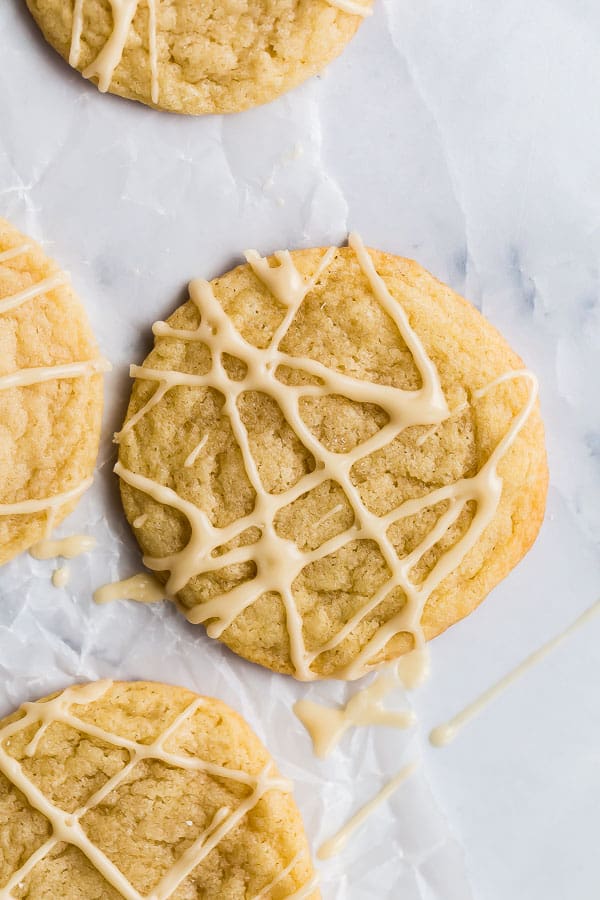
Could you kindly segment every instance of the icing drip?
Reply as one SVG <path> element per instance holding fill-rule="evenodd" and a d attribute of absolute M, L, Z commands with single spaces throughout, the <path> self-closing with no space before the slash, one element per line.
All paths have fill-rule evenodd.
<path fill-rule="evenodd" d="M 400 683 L 396 666 L 392 666 L 378 674 L 370 686 L 356 692 L 341 710 L 335 709 L 303 699 L 294 704 L 294 711 L 309 733 L 313 742 L 315 754 L 322 759 L 328 756 L 349 728 L 357 726 L 379 725 L 403 729 L 408 728 L 415 724 L 416 718 L 411 711 L 396 712 L 385 709 L 382 704 L 384 697 L 399 687 Z"/>
<path fill-rule="evenodd" d="M 192 467 L 197 460 L 208 439 L 209 438 L 205 435 L 191 452 L 186 459 L 184 463 L 184 467 Z"/>
<path fill-rule="evenodd" d="M 33 245 L 29 244 L 25 244 L 0 252 L 0 264 L 27 253 L 33 249 Z"/>
<path fill-rule="evenodd" d="M 71 559 L 90 551 L 96 546 L 96 539 L 90 536 L 84 535 L 75 535 L 66 538 L 55 540 L 51 540 L 47 539 L 32 546 L 29 551 L 30 555 L 39 560 L 45 560 L 60 557 L 67 559 Z"/>
<path fill-rule="evenodd" d="M 92 483 L 93 479 L 91 477 L 86 479 L 80 484 L 70 490 L 62 492 L 51 497 L 40 499 L 27 500 L 14 503 L 0 503 L 0 516 L 22 515 L 46 512 L 48 519 L 48 527 L 47 532 L 51 530 L 53 518 L 57 510 L 62 506 L 81 495 Z"/>
<path fill-rule="evenodd" d="M 147 573 L 140 573 L 122 581 L 104 585 L 94 592 L 93 598 L 96 603 L 101 605 L 115 600 L 126 599 L 144 603 L 150 603 L 165 600 L 165 588 L 151 575 Z"/>
<path fill-rule="evenodd" d="M 196 867 L 237 825 L 265 794 L 274 790 L 290 793 L 293 787 L 288 781 L 271 773 L 271 762 L 257 775 L 211 763 L 196 757 L 183 756 L 164 750 L 164 743 L 205 704 L 202 698 L 195 699 L 153 743 L 145 745 L 107 731 L 94 724 L 82 721 L 72 711 L 73 706 L 91 703 L 103 698 L 113 683 L 105 681 L 83 686 L 72 687 L 51 701 L 23 704 L 24 717 L 0 729 L 0 771 L 24 795 L 31 806 L 47 818 L 52 827 L 52 835 L 11 877 L 0 891 L 0 900 L 14 900 L 14 891 L 38 863 L 62 841 L 77 847 L 108 883 L 127 900 L 167 900 Z M 142 896 L 108 857 L 90 840 L 81 824 L 81 818 L 121 785 L 140 760 L 159 760 L 170 766 L 193 772 L 203 772 L 215 777 L 228 779 L 250 787 L 250 793 L 233 811 L 226 807 L 218 810 L 209 826 L 188 848 L 148 895 Z M 73 813 L 67 813 L 52 803 L 27 776 L 18 761 L 11 757 L 4 748 L 7 739 L 32 724 L 38 724 L 38 729 L 24 752 L 32 758 L 49 727 L 56 722 L 70 726 L 86 736 L 99 739 L 129 752 L 130 761 Z"/>
<path fill-rule="evenodd" d="M 131 26 L 139 6 L 139 0 L 109 0 L 113 20 L 110 34 L 99 54 L 83 72 L 84 78 L 96 78 L 100 92 L 106 92 L 110 87 L 115 71 L 122 59 Z M 157 0 L 146 0 L 148 9 L 148 39 L 151 80 L 151 99 L 156 104 L 159 99 L 158 63 L 157 52 Z M 75 4 L 73 14 L 69 60 L 70 66 L 77 67 L 81 56 L 81 38 L 83 26 L 83 0 L 75 0 Z"/>
<path fill-rule="evenodd" d="M 69 580 L 70 576 L 70 569 L 66 566 L 62 566 L 54 571 L 52 575 L 52 583 L 54 587 L 58 588 L 62 588 L 66 586 Z"/>
<path fill-rule="evenodd" d="M 346 825 L 320 847 L 317 853 L 317 857 L 322 860 L 328 859 L 340 852 L 352 835 L 380 805 L 388 799 L 418 768 L 418 763 L 412 763 L 403 768 L 374 798 L 358 810 L 351 818 Z"/>
<path fill-rule="evenodd" d="M 350 474 L 356 462 L 389 444 L 409 425 L 438 425 L 450 416 L 436 369 L 402 309 L 376 271 L 370 255 L 357 234 L 348 240 L 379 304 L 391 318 L 412 355 L 423 384 L 413 391 L 361 380 L 333 370 L 312 359 L 293 357 L 279 348 L 301 304 L 335 254 L 333 247 L 326 253 L 312 279 L 305 280 L 297 270 L 290 254 L 278 253 L 274 268 L 252 250 L 246 255 L 251 268 L 287 310 L 268 347 L 262 350 L 247 342 L 234 327 L 206 281 L 197 279 L 190 284 L 190 299 L 201 317 L 196 329 L 178 330 L 161 321 L 152 328 L 156 336 L 204 343 L 210 351 L 213 366 L 205 376 L 132 365 L 131 377 L 156 382 L 156 389 L 147 402 L 125 424 L 117 440 L 130 431 L 174 387 L 185 386 L 216 389 L 224 398 L 223 414 L 228 417 L 256 498 L 252 513 L 221 529 L 213 526 L 205 512 L 170 489 L 117 463 L 115 471 L 123 481 L 158 502 L 174 508 L 187 518 L 191 532 L 188 544 L 181 550 L 163 558 L 144 557 L 144 564 L 154 571 L 168 571 L 167 593 L 174 597 L 194 576 L 252 560 L 257 575 L 226 593 L 182 611 L 192 623 L 206 623 L 209 636 L 219 638 L 236 617 L 266 591 L 278 593 L 285 607 L 294 675 L 304 681 L 318 677 L 310 667 L 321 654 L 337 647 L 398 586 L 407 598 L 402 610 L 379 628 L 349 665 L 336 671 L 337 677 L 353 680 L 367 673 L 390 640 L 401 631 L 413 635 L 415 650 L 423 647 L 424 637 L 420 623 L 426 601 L 446 577 L 458 567 L 492 521 L 502 495 L 502 481 L 497 472 L 498 463 L 515 440 L 535 404 L 537 389 L 536 377 L 526 370 L 509 371 L 472 395 L 474 403 L 505 380 L 523 378 L 530 382 L 530 397 L 479 472 L 417 498 L 405 501 L 385 515 L 377 516 L 365 507 Z M 355 539 L 375 541 L 390 573 L 386 582 L 320 649 L 308 651 L 304 644 L 301 619 L 292 594 L 292 583 L 306 566 L 328 556 Z M 247 390 L 265 393 L 276 402 L 289 426 L 316 461 L 315 470 L 275 497 L 264 490 L 236 402 Z M 338 483 L 354 513 L 354 524 L 310 552 L 301 552 L 293 541 L 280 538 L 273 525 L 277 512 L 327 480 Z M 381 407 L 390 419 L 379 431 L 347 453 L 332 453 L 317 440 L 300 415 L 300 400 L 305 397 L 322 397 L 333 394 Z M 448 507 L 418 546 L 401 559 L 387 533 L 391 525 L 445 501 Z M 414 567 L 444 536 L 471 501 L 477 507 L 467 532 L 441 556 L 422 584 L 416 585 L 409 578 Z M 275 374 L 281 365 L 319 378 L 320 384 L 294 386 L 281 383 Z M 252 527 L 259 529 L 260 537 L 254 545 L 235 548 L 217 557 L 212 552 Z M 230 380 L 223 364 L 224 353 L 243 361 L 247 373 L 242 380 Z"/>
<path fill-rule="evenodd" d="M 368 6 L 366 6 L 362 3 L 355 0 L 326 0 L 330 5 L 345 12 L 363 17 L 372 16 L 373 10 Z"/>
<path fill-rule="evenodd" d="M 20 306 L 29 300 L 37 297 L 61 285 L 68 283 L 68 276 L 64 273 L 59 272 L 15 294 L 0 300 L 0 313 L 7 312 Z"/>
<path fill-rule="evenodd" d="M 600 612 L 600 600 L 578 618 L 561 633 L 534 652 L 508 674 L 447 722 L 434 728 L 430 733 L 429 738 L 431 744 L 436 747 L 441 747 L 450 743 L 467 723 L 478 715 L 507 688 L 534 666 L 546 657 L 576 631 L 586 624 Z"/>
<path fill-rule="evenodd" d="M 136 518 L 133 522 L 133 527 L 137 529 L 142 527 L 148 520 L 149 517 L 148 514 L 142 514 Z"/>

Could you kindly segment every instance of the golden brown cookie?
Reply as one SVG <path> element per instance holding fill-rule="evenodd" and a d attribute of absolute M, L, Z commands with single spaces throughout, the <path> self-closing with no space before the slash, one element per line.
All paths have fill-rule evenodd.
<path fill-rule="evenodd" d="M 155 347 L 142 365 L 131 368 L 136 381 L 120 441 L 119 472 L 124 506 L 149 567 L 155 571 L 186 617 L 251 661 L 303 679 L 331 676 L 352 679 L 424 642 L 471 612 L 531 547 L 543 518 L 547 481 L 543 428 L 537 403 L 537 381 L 498 333 L 474 307 L 409 260 L 366 249 L 355 235 L 349 248 L 281 253 L 267 261 L 249 252 L 248 263 L 209 283 L 198 279 L 190 285 L 190 299 L 165 322 L 154 325 Z"/>
<path fill-rule="evenodd" d="M 221 701 L 196 695 L 185 689 L 157 683 L 105 681 L 75 686 L 36 703 L 28 703 L 0 724 L 0 895 L 31 900 L 117 900 L 120 896 L 132 900 L 194 900 L 208 897 L 223 900 L 277 900 L 290 897 L 319 898 L 300 816 L 291 794 L 292 784 L 278 774 L 272 759 L 244 720 Z"/>
<path fill-rule="evenodd" d="M 67 275 L 31 240 L 0 218 L 0 565 L 37 542 L 72 510 L 91 480 L 98 449 L 102 410 L 102 374 L 107 364 L 101 359 L 83 307 L 73 291 Z"/>
<path fill-rule="evenodd" d="M 235 112 L 268 102 L 321 70 L 343 50 L 365 15 L 370 14 L 372 0 L 248 0 L 242 3 L 219 0 L 98 0 L 27 0 L 27 5 L 49 43 L 80 72 L 97 83 L 100 89 L 167 110 L 189 114 Z"/>

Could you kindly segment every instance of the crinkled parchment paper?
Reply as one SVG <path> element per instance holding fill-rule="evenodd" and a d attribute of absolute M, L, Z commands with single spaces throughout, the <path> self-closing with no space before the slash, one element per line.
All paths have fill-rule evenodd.
<path fill-rule="evenodd" d="M 446 751 L 433 751 L 424 744 L 429 727 L 448 717 L 598 598 L 600 579 L 600 309 L 598 301 L 600 246 L 600 104 L 600 10 L 592 0 L 508 0 L 500 5 L 481 0 L 376 0 L 374 15 L 328 73 L 266 107 L 231 117 L 184 118 L 156 112 L 110 96 L 102 96 L 44 45 L 21 0 L 0 2 L 0 213 L 40 240 L 70 273 L 114 370 L 107 378 L 105 427 L 96 482 L 59 534 L 86 532 L 98 538 L 96 551 L 71 562 L 72 579 L 64 591 L 50 586 L 53 562 L 37 562 L 25 555 L 0 570 L 0 713 L 71 682 L 101 677 L 162 679 L 222 697 L 248 718 L 292 779 L 315 848 L 405 763 L 423 754 L 421 770 L 370 821 L 338 858 L 320 866 L 324 898 L 356 900 L 591 900 L 597 898 L 596 837 L 600 823 L 600 719 L 596 697 L 600 623 L 592 624 L 497 702 Z M 317 761 L 290 705 L 301 695 L 336 702 L 353 690 L 334 683 L 306 687 L 242 662 L 164 605 L 144 606 L 123 602 L 97 608 L 90 599 L 95 587 L 140 570 L 140 558 L 119 507 L 111 435 L 121 422 L 129 392 L 127 364 L 142 361 L 151 341 L 150 325 L 179 305 L 190 277 L 213 277 L 239 262 L 242 249 L 274 250 L 343 241 L 349 228 L 358 229 L 370 245 L 416 258 L 479 305 L 540 376 L 552 474 L 547 520 L 535 548 L 476 614 L 434 643 L 432 680 L 409 699 L 421 717 L 421 729 L 408 734 L 376 728 L 349 733 L 329 761 Z M 399 695 L 389 701 L 400 708 L 410 701 Z"/>

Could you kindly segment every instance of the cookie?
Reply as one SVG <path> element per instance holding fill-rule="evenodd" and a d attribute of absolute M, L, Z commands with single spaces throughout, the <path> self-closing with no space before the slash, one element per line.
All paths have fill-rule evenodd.
<path fill-rule="evenodd" d="M 372 0 L 251 0 L 243 3 L 212 0 L 146 0 L 27 0 L 27 5 L 48 42 L 85 77 L 94 80 L 102 92 L 108 91 L 158 108 L 186 114 L 227 113 L 245 109 L 270 101 L 321 70 L 342 51 L 364 17 L 371 13 Z"/>
<path fill-rule="evenodd" d="M 157 683 L 103 681 L 74 687 L 35 703 L 27 703 L 0 725 L 0 897 L 73 900 L 118 900 L 219 898 L 223 900 L 277 900 L 290 897 L 318 899 L 305 835 L 289 782 L 279 775 L 270 756 L 244 720 L 219 700 L 198 696 L 185 689 Z"/>
<path fill-rule="evenodd" d="M 100 356 L 84 310 L 71 287 L 68 276 L 31 240 L 0 218 L 0 565 L 39 541 L 72 510 L 91 480 L 98 449 L 103 401 L 103 372 L 108 365 Z"/>
<path fill-rule="evenodd" d="M 154 325 L 155 347 L 142 365 L 131 367 L 135 383 L 120 442 L 118 466 L 124 509 L 149 566 L 187 617 L 250 661 L 304 680 L 326 677 L 354 679 L 422 644 L 471 612 L 531 547 L 543 518 L 548 475 L 536 380 L 500 335 L 475 308 L 412 261 L 368 249 L 353 235 L 349 247 L 279 253 L 267 260 L 249 251 L 246 264 L 209 283 L 198 279 L 190 284 L 190 299 L 165 322 Z"/>

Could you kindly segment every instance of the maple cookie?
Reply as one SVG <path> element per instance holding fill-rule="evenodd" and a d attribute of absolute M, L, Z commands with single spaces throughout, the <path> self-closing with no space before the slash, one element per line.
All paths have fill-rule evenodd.
<path fill-rule="evenodd" d="M 125 424 L 120 434 L 119 474 L 126 514 L 144 553 L 144 563 L 155 572 L 187 618 L 249 660 L 305 680 L 323 677 L 355 678 L 417 646 L 470 613 L 530 548 L 543 518 L 547 481 L 543 428 L 537 404 L 537 381 L 498 333 L 476 309 L 413 262 L 366 249 L 357 235 L 348 247 L 279 253 L 269 260 L 249 251 L 246 264 L 209 283 L 198 279 L 190 284 L 190 300 L 154 329 L 155 347 L 142 365 L 131 367 L 135 382 Z"/>
<path fill-rule="evenodd" d="M 91 482 L 99 442 L 103 394 L 102 373 L 108 366 L 101 358 L 84 310 L 71 287 L 68 276 L 32 241 L 18 232 L 5 220 L 0 219 L 0 565 L 41 539 L 73 509 L 78 499 Z"/>
<path fill-rule="evenodd" d="M 292 784 L 279 775 L 270 756 L 244 720 L 221 701 L 198 696 L 188 690 L 157 683 L 104 681 L 74 686 L 39 702 L 26 704 L 16 713 L 0 723 L 0 829 L 4 838 L 0 858 L 0 897 L 119 900 L 194 900 L 208 897 L 223 900 L 270 900 L 319 897 L 301 819 L 291 793 Z"/>
<path fill-rule="evenodd" d="M 225 113 L 246 109 L 270 101 L 321 70 L 342 51 L 364 17 L 371 13 L 372 0 L 253 0 L 241 3 L 216 0 L 62 0 L 27 0 L 27 5 L 47 40 L 72 66 L 97 83 L 101 91 L 108 91 L 155 107 L 186 114 Z"/>

